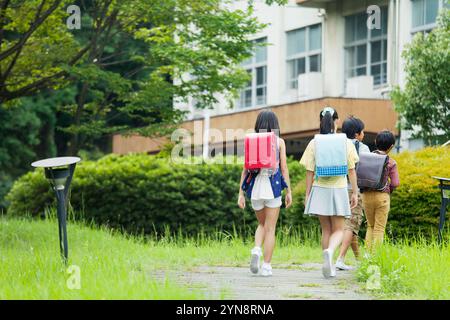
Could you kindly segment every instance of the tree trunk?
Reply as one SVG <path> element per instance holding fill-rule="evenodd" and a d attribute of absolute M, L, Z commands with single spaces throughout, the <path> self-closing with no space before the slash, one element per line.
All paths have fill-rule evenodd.
<path fill-rule="evenodd" d="M 80 93 L 77 100 L 77 108 L 74 119 L 74 127 L 77 128 L 79 127 L 81 123 L 81 119 L 85 101 L 88 92 L 89 86 L 87 83 L 83 83 L 81 88 Z M 68 152 L 70 156 L 76 156 L 79 150 L 80 146 L 80 135 L 78 132 L 74 132 L 70 140 Z"/>

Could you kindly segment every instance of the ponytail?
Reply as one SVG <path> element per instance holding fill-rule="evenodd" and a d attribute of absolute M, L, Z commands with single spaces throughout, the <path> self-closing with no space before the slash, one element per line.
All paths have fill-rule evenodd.
<path fill-rule="evenodd" d="M 324 116 L 322 118 L 320 124 L 320 134 L 325 134 L 334 133 L 335 128 L 333 118 L 330 112 L 328 111 L 326 111 Z"/>
<path fill-rule="evenodd" d="M 321 111 L 320 116 L 320 134 L 327 134 L 334 133 L 335 131 L 335 125 L 334 120 L 338 119 L 338 115 L 336 111 L 332 108 L 330 107 L 326 107 Z"/>

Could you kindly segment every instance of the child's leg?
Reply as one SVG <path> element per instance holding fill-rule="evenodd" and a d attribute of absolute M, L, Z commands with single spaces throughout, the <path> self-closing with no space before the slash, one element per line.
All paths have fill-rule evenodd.
<path fill-rule="evenodd" d="M 331 234 L 331 220 L 329 216 L 319 216 L 320 226 L 321 224 L 322 236 L 322 249 L 324 250 L 328 248 L 329 246 L 329 241 Z"/>
<path fill-rule="evenodd" d="M 389 209 L 390 211 L 390 198 L 388 193 L 380 192 L 377 196 L 377 205 L 376 209 L 374 225 L 373 230 L 373 244 L 381 244 L 384 239 L 385 229 L 387 224 Z"/>
<path fill-rule="evenodd" d="M 328 238 L 328 246 L 323 252 L 324 263 L 322 267 L 322 272 L 325 278 L 334 277 L 336 274 L 336 270 L 332 262 L 333 256 L 333 252 L 342 241 L 343 233 L 344 221 L 345 217 L 328 217 L 328 227 L 329 229 L 328 234 L 330 234 Z M 324 241 L 321 245 L 324 246 Z"/>
<path fill-rule="evenodd" d="M 264 241 L 264 263 L 270 263 L 275 245 L 275 231 L 278 218 L 279 214 L 280 208 L 272 208 L 264 207 L 265 215 L 265 219 L 264 228 L 265 232 Z"/>
<path fill-rule="evenodd" d="M 345 229 L 344 232 L 342 243 L 340 250 L 338 259 L 342 259 L 343 262 L 348 249 L 352 243 L 353 235 L 354 235 L 352 231 L 348 229 Z"/>
<path fill-rule="evenodd" d="M 343 239 L 345 218 L 342 216 L 334 216 L 332 217 L 331 218 L 331 227 L 332 233 L 330 237 L 328 250 L 329 248 L 332 252 L 333 251 L 341 244 L 342 240 Z"/>
<path fill-rule="evenodd" d="M 363 197 L 363 205 L 367 223 L 367 230 L 365 240 L 366 247 L 367 247 L 369 251 L 371 250 L 373 239 L 373 231 L 375 220 L 375 212 L 372 199 L 373 197 L 373 192 L 365 192 L 362 197 Z"/>
<path fill-rule="evenodd" d="M 354 227 L 353 228 L 356 213 L 353 209 L 351 218 L 345 219 L 344 230 L 344 234 L 341 247 L 340 250 L 338 260 L 344 261 L 347 251 L 351 244 L 353 236 L 354 230 L 353 231 Z M 350 198 L 351 193 L 352 193 L 350 189 L 348 192 Z"/>
<path fill-rule="evenodd" d="M 351 246 L 356 259 L 359 259 L 360 257 L 359 242 L 359 238 L 358 236 L 354 234 L 352 238 Z"/>
<path fill-rule="evenodd" d="M 262 254 L 262 250 L 261 247 L 264 241 L 265 233 L 264 225 L 266 216 L 264 210 L 264 205 L 260 210 L 260 204 L 253 200 L 252 205 L 254 208 L 255 212 L 258 222 L 258 226 L 255 232 L 255 247 L 251 251 L 250 271 L 255 274 L 259 272 L 260 258 Z"/>
<path fill-rule="evenodd" d="M 266 217 L 265 210 L 263 209 L 261 210 L 255 211 L 255 214 L 257 218 L 258 222 L 258 226 L 255 232 L 255 247 L 261 247 L 264 242 L 265 232 L 264 226 Z"/>
<path fill-rule="evenodd" d="M 362 197 L 360 193 L 358 195 L 358 203 L 357 207 L 353 209 L 354 214 L 355 212 L 354 218 L 356 218 L 352 220 L 353 224 L 352 223 L 353 229 L 352 228 L 353 234 L 351 243 L 351 247 L 355 257 L 356 258 L 358 259 L 360 255 L 359 246 L 358 236 L 363 219 L 363 210 Z"/>

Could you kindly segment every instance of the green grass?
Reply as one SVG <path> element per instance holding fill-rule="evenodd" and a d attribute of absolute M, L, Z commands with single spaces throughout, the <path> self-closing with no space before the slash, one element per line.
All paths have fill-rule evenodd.
<path fill-rule="evenodd" d="M 181 287 L 171 280 L 170 272 L 189 270 L 201 265 L 218 266 L 248 266 L 249 253 L 252 243 L 234 235 L 223 233 L 208 236 L 201 234 L 194 238 L 167 236 L 146 239 L 123 235 L 104 228 L 95 228 L 72 222 L 68 223 L 69 257 L 69 265 L 75 265 L 80 268 L 81 290 L 70 290 L 66 284 L 70 276 L 59 255 L 57 222 L 53 220 L 11 219 L 0 215 L 0 299 L 187 299 L 224 298 L 225 292 L 218 297 L 205 296 L 203 288 L 195 285 L 188 288 Z M 273 259 L 274 268 L 278 264 L 296 264 L 320 260 L 321 252 L 316 241 L 305 241 L 287 230 L 278 232 L 279 248 L 276 249 Z M 156 273 L 168 276 L 155 278 Z"/>
<path fill-rule="evenodd" d="M 380 288 L 371 291 L 377 298 L 386 299 L 450 299 L 450 248 L 448 245 L 448 241 L 442 246 L 437 245 L 435 241 L 426 241 L 423 239 L 405 240 L 394 244 L 387 242 L 373 254 L 370 258 L 363 261 L 358 272 L 358 279 L 362 282 L 366 282 L 370 276 L 377 278 L 374 272 L 375 268 L 369 269 L 371 265 L 379 269 Z"/>
<path fill-rule="evenodd" d="M 181 288 L 166 279 L 156 280 L 152 278 L 150 253 L 152 249 L 138 240 L 115 235 L 106 230 L 95 230 L 72 223 L 68 227 L 70 260 L 68 265 L 77 265 L 80 269 L 81 289 L 70 290 L 66 284 L 70 276 L 59 255 L 57 223 L 53 221 L 31 221 L 0 218 L 0 299 L 198 299 L 204 297 L 198 291 Z"/>
<path fill-rule="evenodd" d="M 308 287 L 312 288 L 321 287 L 321 285 L 316 283 L 307 283 L 303 284 L 300 284 L 299 287 Z"/>
<path fill-rule="evenodd" d="M 289 294 L 285 295 L 286 298 L 295 299 L 319 299 L 322 297 L 318 296 L 314 296 L 313 294 L 309 293 L 302 293 L 300 294 Z"/>
<path fill-rule="evenodd" d="M 199 235 L 194 238 L 189 238 L 184 236 L 174 237 L 163 237 L 157 240 L 153 239 L 147 239 L 147 243 L 151 250 L 151 255 L 154 268 L 162 269 L 180 267 L 186 268 L 204 265 L 215 266 L 223 266 L 248 267 L 250 249 L 254 245 L 252 240 L 245 239 L 237 235 L 233 235 L 221 233 L 209 236 L 205 235 Z M 277 236 L 277 246 L 274 252 L 272 263 L 274 267 L 281 266 L 285 268 L 292 268 L 297 269 L 299 264 L 310 262 L 316 262 L 321 260 L 321 250 L 317 240 L 304 240 L 300 233 L 292 234 L 287 235 L 280 229 Z"/>
<path fill-rule="evenodd" d="M 224 298 L 227 294 L 224 290 L 216 297 L 206 295 L 204 285 L 192 284 L 189 288 L 178 285 L 172 280 L 173 273 L 194 270 L 199 266 L 235 266 L 248 267 L 249 251 L 253 245 L 252 241 L 230 233 L 219 232 L 208 235 L 201 233 L 194 237 L 179 234 L 174 236 L 168 229 L 166 234 L 148 238 L 129 236 L 103 228 L 94 227 L 72 222 L 68 223 L 69 247 L 69 265 L 79 266 L 81 273 L 81 290 L 70 290 L 66 284 L 70 276 L 59 255 L 57 223 L 52 218 L 45 220 L 13 219 L 0 216 L 0 299 L 189 299 Z M 432 241 L 416 240 L 384 244 L 370 259 L 362 260 L 358 273 L 358 279 L 363 288 L 371 275 L 370 266 L 377 266 L 380 271 L 381 288 L 369 293 L 380 299 L 450 299 L 450 250 L 448 243 L 441 248 Z M 317 231 L 309 232 L 281 227 L 277 233 L 277 244 L 272 263 L 274 267 L 310 270 L 299 264 L 322 261 Z M 351 261 L 354 257 L 349 251 L 347 259 Z M 302 286 L 314 287 L 313 283 Z M 337 283 L 344 287 L 347 283 Z"/>

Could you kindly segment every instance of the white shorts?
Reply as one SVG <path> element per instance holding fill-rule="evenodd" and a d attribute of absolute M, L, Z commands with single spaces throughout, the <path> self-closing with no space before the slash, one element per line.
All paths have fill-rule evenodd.
<path fill-rule="evenodd" d="M 261 199 L 255 200 L 251 199 L 252 208 L 256 211 L 262 210 L 264 207 L 273 208 L 277 208 L 281 207 L 282 203 L 282 198 L 280 195 L 279 197 L 272 199 Z"/>

